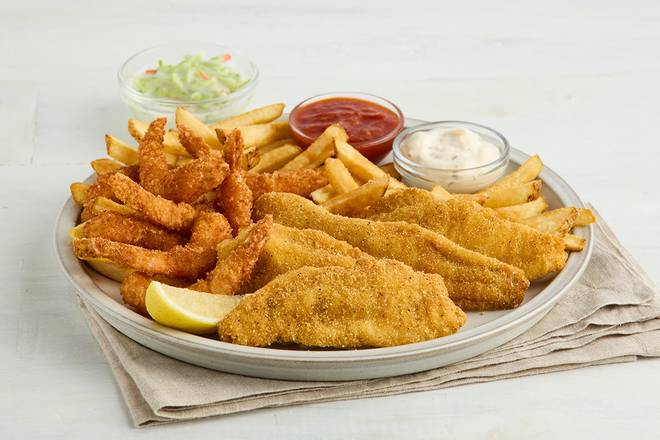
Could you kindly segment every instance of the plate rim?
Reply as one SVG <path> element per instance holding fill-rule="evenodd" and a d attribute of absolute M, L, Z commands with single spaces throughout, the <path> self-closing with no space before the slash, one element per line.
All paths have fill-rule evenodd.
<path fill-rule="evenodd" d="M 338 350 L 316 351 L 279 349 L 245 346 L 211 339 L 163 326 L 135 312 L 106 295 L 94 282 L 83 263 L 74 256 L 67 229 L 74 226 L 81 208 L 69 197 L 59 211 L 55 225 L 54 243 L 58 262 L 66 277 L 81 297 L 90 302 L 95 309 L 99 308 L 139 333 L 152 338 L 163 339 L 175 345 L 182 345 L 189 349 L 198 350 L 254 360 L 311 364 L 346 363 L 359 363 L 427 355 L 439 351 L 452 351 L 478 342 L 508 330 L 544 312 L 556 303 L 574 284 L 582 275 L 590 261 L 594 245 L 594 225 L 582 226 L 576 234 L 588 239 L 584 250 L 578 253 L 570 253 L 566 266 L 549 284 L 527 303 L 489 322 L 463 332 L 431 340 L 397 346 L 354 350 Z M 587 206 L 567 182 L 550 168 L 545 165 L 540 177 L 546 185 L 549 180 L 553 191 L 562 202 L 568 198 L 571 205 L 583 208 Z M 511 161 L 519 163 L 531 156 L 517 149 L 511 147 Z M 87 180 L 94 178 L 92 173 Z M 112 324 L 120 332 L 125 333 Z"/>

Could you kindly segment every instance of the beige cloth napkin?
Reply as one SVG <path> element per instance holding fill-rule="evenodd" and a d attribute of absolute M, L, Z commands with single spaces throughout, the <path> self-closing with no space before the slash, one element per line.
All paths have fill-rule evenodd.
<path fill-rule="evenodd" d="M 617 240 L 600 217 L 596 229 L 596 241 L 592 261 L 580 281 L 543 319 L 527 332 L 506 344 L 469 360 L 434 370 L 392 378 L 346 382 L 300 382 L 260 379 L 228 374 L 191 365 L 162 355 L 138 344 L 116 331 L 81 301 L 82 312 L 109 362 L 136 425 L 141 426 L 228 414 L 260 408 L 325 401 L 362 398 L 436 389 L 453 386 L 511 378 L 609 363 L 634 361 L 639 357 L 660 356 L 660 295 L 653 283 Z"/>

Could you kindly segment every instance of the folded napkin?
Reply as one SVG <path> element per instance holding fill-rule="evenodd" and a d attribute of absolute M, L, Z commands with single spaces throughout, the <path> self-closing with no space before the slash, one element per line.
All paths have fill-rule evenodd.
<path fill-rule="evenodd" d="M 325 401 L 362 398 L 429 390 L 617 362 L 630 362 L 642 357 L 660 356 L 660 295 L 658 289 L 617 240 L 603 220 L 599 218 L 596 227 L 596 242 L 591 262 L 581 279 L 543 319 L 527 332 L 502 346 L 460 363 L 420 373 L 382 379 L 341 382 L 301 382 L 260 379 L 224 373 L 195 366 L 167 357 L 140 345 L 116 331 L 82 301 L 80 306 L 92 332 L 109 362 L 136 425 L 143 426 L 228 414 L 262 408 Z"/>

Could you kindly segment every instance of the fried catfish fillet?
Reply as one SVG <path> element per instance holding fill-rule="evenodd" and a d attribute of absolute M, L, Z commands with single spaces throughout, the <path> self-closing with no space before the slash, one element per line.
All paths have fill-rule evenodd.
<path fill-rule="evenodd" d="M 528 279 L 533 281 L 559 271 L 565 266 L 567 257 L 561 237 L 539 231 L 525 225 L 501 218 L 491 209 L 483 207 L 476 203 L 465 199 L 453 198 L 443 201 L 436 200 L 430 192 L 418 189 L 406 189 L 385 197 L 370 207 L 370 219 L 381 221 L 403 221 L 416 224 L 436 232 L 466 248 L 492 257 L 522 269 Z"/>
<path fill-rule="evenodd" d="M 268 238 L 255 265 L 250 278 L 242 287 L 240 293 L 250 293 L 259 289 L 279 275 L 305 266 L 316 267 L 336 266 L 347 267 L 353 266 L 356 260 L 362 258 L 374 258 L 343 241 L 337 240 L 322 231 L 310 229 L 299 229 L 277 224 L 273 224 Z M 232 250 L 240 244 L 250 229 L 246 229 L 239 234 L 235 239 L 222 242 L 218 247 L 218 261 L 222 261 Z"/>
<path fill-rule="evenodd" d="M 466 315 L 448 298 L 441 276 L 418 272 L 397 261 L 372 258 L 358 261 L 351 267 L 305 267 L 285 273 L 242 301 L 219 325 L 219 336 L 224 341 L 253 346 L 268 346 L 274 344 L 300 344 L 305 346 L 347 348 L 392 346 L 417 342 L 453 334 L 465 323 Z"/>
<path fill-rule="evenodd" d="M 404 222 L 383 222 L 332 215 L 323 208 L 299 196 L 286 193 L 266 193 L 256 201 L 253 216 L 258 219 L 272 213 L 274 222 L 297 228 L 308 228 L 321 230 L 333 237 L 346 242 L 375 257 L 395 259 L 407 264 L 415 270 L 442 275 L 450 297 L 464 310 L 487 310 L 513 308 L 522 302 L 529 283 L 522 270 L 493 258 L 464 248 L 443 236 L 420 226 Z"/>

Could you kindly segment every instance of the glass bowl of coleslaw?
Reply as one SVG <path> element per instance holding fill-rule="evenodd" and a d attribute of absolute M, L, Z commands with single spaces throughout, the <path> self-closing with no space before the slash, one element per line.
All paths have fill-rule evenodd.
<path fill-rule="evenodd" d="M 204 122 L 209 123 L 231 117 L 244 111 L 254 95 L 259 76 L 258 68 L 252 61 L 229 48 L 224 46 L 211 44 L 182 43 L 156 46 L 139 52 L 130 57 L 119 70 L 118 79 L 121 97 L 135 118 L 146 121 L 150 121 L 161 116 L 166 116 L 172 123 L 174 113 L 177 107 L 184 107 L 193 113 Z"/>

